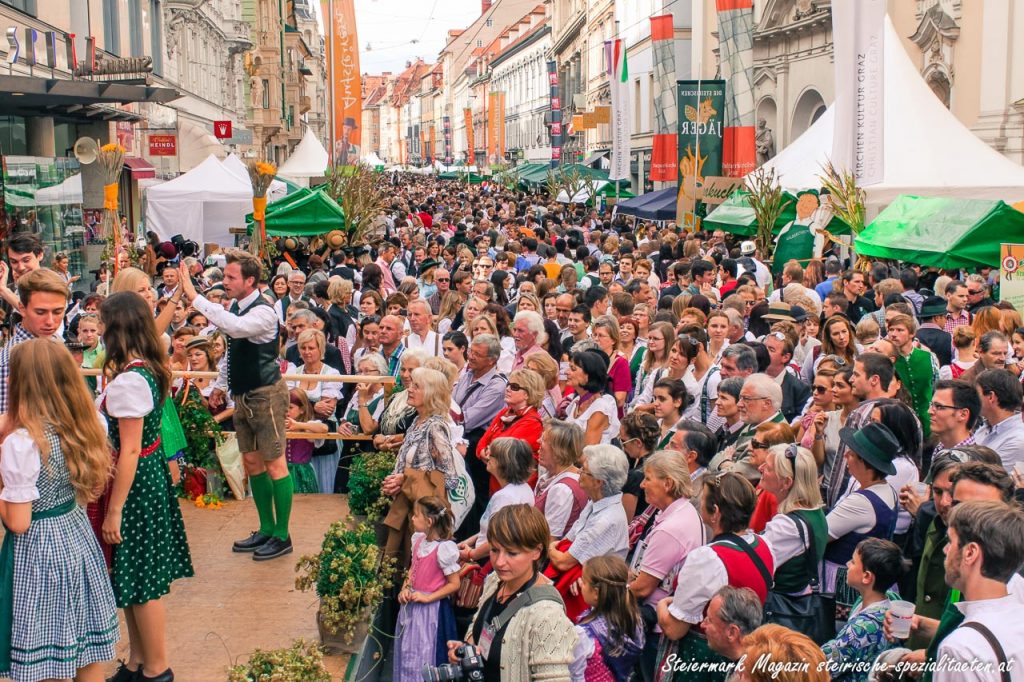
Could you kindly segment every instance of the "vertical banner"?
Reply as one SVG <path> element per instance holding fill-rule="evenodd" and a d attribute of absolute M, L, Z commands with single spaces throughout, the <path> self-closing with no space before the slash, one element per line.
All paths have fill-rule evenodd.
<path fill-rule="evenodd" d="M 743 177 L 756 168 L 757 162 L 755 138 L 756 134 L 753 73 L 753 32 L 754 24 L 752 0 L 716 0 L 720 56 L 720 73 L 726 84 L 724 144 L 722 175 L 733 177 Z"/>
<path fill-rule="evenodd" d="M 652 40 L 654 83 L 653 102 L 655 118 L 652 159 L 649 177 L 650 181 L 675 182 L 677 178 L 677 135 L 676 131 L 678 117 L 676 96 L 675 49 L 673 15 L 669 14 L 650 18 Z"/>
<path fill-rule="evenodd" d="M 449 166 L 453 164 L 452 153 L 452 141 L 451 137 L 452 133 L 450 116 L 443 116 L 443 134 L 444 156 L 444 165 Z"/>
<path fill-rule="evenodd" d="M 419 145 L 419 156 L 421 164 L 426 163 L 428 154 L 427 153 L 426 130 L 425 126 L 420 126 Z"/>
<path fill-rule="evenodd" d="M 487 100 L 487 130 L 486 134 L 487 146 L 486 164 L 490 165 L 496 162 L 497 149 L 499 140 L 498 121 L 498 92 L 489 92 Z"/>
<path fill-rule="evenodd" d="M 562 114 L 560 105 L 559 80 L 556 61 L 547 61 L 547 70 L 549 82 L 550 126 L 551 158 L 550 163 L 551 167 L 557 167 L 560 163 L 563 137 L 562 132 Z"/>
<path fill-rule="evenodd" d="M 429 130 L 429 140 L 428 155 L 430 164 L 434 165 L 436 161 L 436 133 L 434 124 L 431 124 Z"/>
<path fill-rule="evenodd" d="M 330 19 L 327 23 L 329 57 L 327 63 L 327 77 L 333 99 L 332 128 L 333 137 L 328 145 L 335 165 L 352 165 L 358 162 L 361 155 L 361 135 L 362 99 L 358 39 L 355 17 L 354 0 L 321 0 L 322 16 Z"/>
<path fill-rule="evenodd" d="M 474 165 L 476 156 L 475 147 L 475 142 L 472 110 L 469 106 L 463 109 L 464 119 L 464 125 L 466 129 L 467 153 L 467 165 Z"/>
<path fill-rule="evenodd" d="M 677 225 L 689 229 L 698 229 L 698 203 L 702 195 L 704 178 L 722 175 L 724 144 L 724 116 L 726 83 L 722 80 L 703 81 L 678 81 L 678 94 L 677 107 L 680 113 L 678 125 L 678 166 Z"/>
<path fill-rule="evenodd" d="M 630 166 L 630 112 L 628 67 L 625 44 L 622 39 L 605 42 L 608 74 L 611 96 L 611 138 L 612 143 L 609 176 L 610 180 L 628 179 Z"/>
<path fill-rule="evenodd" d="M 886 0 L 835 0 L 832 5 L 836 99 L 835 129 L 831 159 L 838 171 L 852 171 L 861 187 L 883 182 L 885 145 L 884 132 L 884 47 L 886 16 Z"/>
<path fill-rule="evenodd" d="M 1024 245 L 1017 244 L 1001 243 L 1001 258 L 999 296 L 999 301 L 1009 301 L 1018 311 L 1024 304 Z"/>
<path fill-rule="evenodd" d="M 499 135 L 498 140 L 498 164 L 503 161 L 507 150 L 506 145 L 506 93 L 503 91 L 497 93 L 498 107 L 497 113 L 498 121 L 498 131 Z"/>

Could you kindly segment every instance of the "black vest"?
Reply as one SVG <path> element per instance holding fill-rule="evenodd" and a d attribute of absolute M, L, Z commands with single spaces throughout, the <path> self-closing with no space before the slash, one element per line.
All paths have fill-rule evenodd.
<path fill-rule="evenodd" d="M 227 337 L 228 360 L 227 365 L 228 383 L 231 394 L 235 396 L 241 395 L 261 387 L 273 385 L 282 379 L 278 362 L 278 340 L 276 334 L 273 340 L 265 343 L 255 343 L 248 339 Z M 256 301 L 243 311 L 240 312 L 237 301 L 232 304 L 231 313 L 243 316 L 257 307 L 270 305 L 263 296 L 257 296 Z"/>

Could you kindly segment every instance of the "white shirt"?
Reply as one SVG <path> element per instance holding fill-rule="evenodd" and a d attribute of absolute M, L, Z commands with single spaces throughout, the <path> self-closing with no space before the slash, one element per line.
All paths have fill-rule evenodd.
<path fill-rule="evenodd" d="M 906 457 L 898 457 L 892 461 L 896 469 L 896 474 L 886 477 L 886 482 L 897 492 L 907 485 L 911 485 L 920 481 L 919 473 L 915 464 Z M 912 522 L 912 518 L 907 510 L 901 505 L 898 512 L 897 522 L 894 533 L 902 534 L 908 531 Z M 859 483 L 851 476 L 848 483 L 847 495 L 859 489 Z"/>
<path fill-rule="evenodd" d="M 419 336 L 414 332 L 410 332 L 405 338 L 404 342 L 407 349 L 412 348 L 421 348 L 428 356 L 443 357 L 443 352 L 440 334 L 429 329 L 423 336 Z"/>
<path fill-rule="evenodd" d="M 561 481 L 567 479 L 579 480 L 578 472 L 565 471 L 550 479 L 538 480 L 537 486 L 538 492 L 547 491 L 544 506 L 544 513 L 548 523 L 552 537 L 558 539 L 562 538 L 569 529 L 567 524 L 571 514 L 573 504 L 575 499 L 571 488 L 567 485 L 557 485 Z"/>
<path fill-rule="evenodd" d="M 478 547 L 487 542 L 487 529 L 490 517 L 503 507 L 516 504 L 525 504 L 533 506 L 535 502 L 534 494 L 532 488 L 525 483 L 509 484 L 495 492 L 489 501 L 480 519 L 480 531 L 476 538 L 475 546 Z"/>
<path fill-rule="evenodd" d="M 1020 413 L 1016 412 L 995 425 L 984 424 L 978 428 L 975 437 L 976 444 L 988 447 L 995 451 L 1000 457 L 1004 466 L 1008 471 L 1012 471 L 1016 462 L 1024 461 L 1024 422 Z"/>
<path fill-rule="evenodd" d="M 567 422 L 578 425 L 586 435 L 589 421 L 592 415 L 599 412 L 605 415 L 608 419 L 608 425 L 601 434 L 601 442 L 607 444 L 614 438 L 618 436 L 619 428 L 618 410 L 614 397 L 608 394 L 603 394 L 591 402 L 588 408 L 582 413 L 578 415 L 578 399 L 571 402 L 567 409 Z"/>
<path fill-rule="evenodd" d="M 955 605 L 965 617 L 965 622 L 977 622 L 987 627 L 999 642 L 1012 666 L 1009 670 L 1011 682 L 1024 682 L 1024 620 L 1019 617 L 1024 601 L 1023 579 L 1015 574 L 1008 583 L 1008 595 L 1002 598 L 959 602 Z M 978 631 L 961 626 L 944 639 L 938 649 L 938 662 L 974 662 L 977 669 L 949 670 L 937 668 L 933 679 L 937 682 L 969 681 L 984 682 L 998 682 L 1001 678 L 996 665 L 996 655 L 988 641 Z M 990 673 L 980 668 L 986 663 L 992 667 Z"/>
<path fill-rule="evenodd" d="M 608 554 L 614 554 L 624 559 L 628 551 L 628 524 L 622 502 L 622 494 L 618 493 L 595 502 L 591 501 L 587 503 L 576 522 L 565 537 L 573 542 L 567 552 L 582 565 L 591 558 Z"/>
<path fill-rule="evenodd" d="M 203 296 L 199 294 L 192 302 L 193 307 L 207 317 L 209 321 L 227 335 L 236 339 L 247 339 L 254 343 L 269 343 L 278 337 L 278 317 L 272 306 L 257 306 L 243 316 L 231 313 L 218 303 L 212 303 Z M 244 311 L 250 307 L 261 294 L 257 289 L 237 302 L 240 311 Z"/>

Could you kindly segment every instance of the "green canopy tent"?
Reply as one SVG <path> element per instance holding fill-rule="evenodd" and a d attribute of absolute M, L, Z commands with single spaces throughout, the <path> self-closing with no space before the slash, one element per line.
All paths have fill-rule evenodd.
<path fill-rule="evenodd" d="M 465 181 L 468 177 L 469 184 L 481 184 L 485 181 L 484 177 L 475 173 L 468 173 L 450 171 L 442 173 L 437 176 L 439 180 Z"/>
<path fill-rule="evenodd" d="M 265 219 L 267 236 L 310 236 L 319 235 L 337 229 L 344 229 L 344 215 L 341 207 L 322 190 L 311 190 L 303 188 L 298 192 L 268 206 Z M 247 226 L 251 234 L 253 224 L 251 213 L 247 217 Z"/>
<path fill-rule="evenodd" d="M 989 267 L 1000 268 L 1001 243 L 1024 243 L 1024 214 L 1001 201 L 930 197 L 900 195 L 887 207 L 856 238 L 854 246 L 857 253 L 866 257 L 899 260 L 924 266 L 948 269 Z"/>
<path fill-rule="evenodd" d="M 721 230 L 741 236 L 754 237 L 757 232 L 757 223 L 753 209 L 749 202 L 749 193 L 743 190 L 737 190 L 728 199 L 713 210 L 706 216 L 703 222 L 706 230 Z M 777 234 L 796 217 L 796 197 L 788 192 L 783 192 L 784 200 L 788 202 L 773 228 L 773 233 Z M 826 228 L 834 235 L 850 234 L 850 227 L 838 217 L 834 217 Z"/>

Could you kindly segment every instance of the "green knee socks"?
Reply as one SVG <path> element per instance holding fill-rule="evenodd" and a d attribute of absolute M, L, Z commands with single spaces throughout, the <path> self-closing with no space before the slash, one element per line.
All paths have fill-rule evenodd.
<path fill-rule="evenodd" d="M 272 481 L 274 507 L 276 512 L 276 522 L 273 533 L 275 537 L 285 541 L 289 536 L 288 530 L 294 491 L 294 483 L 292 475 L 288 474 L 283 478 Z"/>
<path fill-rule="evenodd" d="M 259 534 L 266 536 L 272 536 L 275 530 L 274 507 L 274 487 L 268 472 L 265 471 L 259 474 L 250 476 L 250 485 L 260 521 Z"/>

